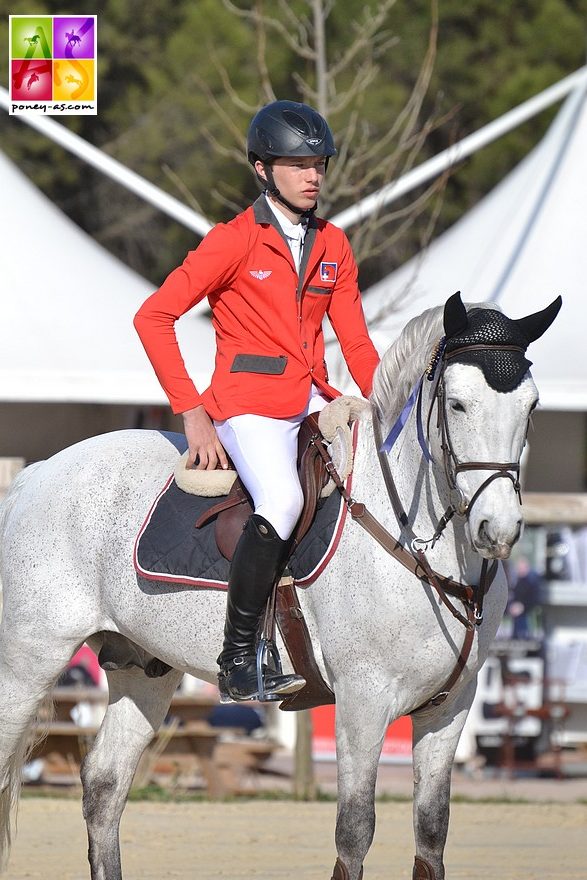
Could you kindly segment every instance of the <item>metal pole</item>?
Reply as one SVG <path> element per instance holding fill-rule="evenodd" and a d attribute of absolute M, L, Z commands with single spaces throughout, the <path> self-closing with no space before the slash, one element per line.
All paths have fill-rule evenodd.
<path fill-rule="evenodd" d="M 131 170 L 67 128 L 49 117 L 33 114 L 29 116 L 20 115 L 16 118 L 42 133 L 139 196 L 203 237 L 213 227 L 207 219 Z M 10 102 L 8 90 L 0 86 L 0 106 L 8 111 Z"/>
<path fill-rule="evenodd" d="M 383 188 L 351 207 L 330 218 L 331 222 L 344 229 L 364 220 L 373 213 L 397 200 L 412 190 L 449 169 L 462 160 L 521 124 L 564 97 L 575 88 L 587 81 L 587 65 L 485 126 Z"/>
<path fill-rule="evenodd" d="M 462 140 L 355 205 L 331 218 L 332 222 L 345 229 L 365 219 L 372 213 L 391 203 L 432 178 L 442 173 L 473 153 L 505 134 L 564 97 L 587 79 L 587 65 Z M 211 224 L 203 217 L 125 167 L 61 125 L 46 117 L 33 115 L 29 117 L 19 116 L 20 120 L 32 126 L 115 179 L 183 224 L 203 236 L 210 230 Z M 7 110 L 9 106 L 8 91 L 0 86 L 0 106 Z"/>

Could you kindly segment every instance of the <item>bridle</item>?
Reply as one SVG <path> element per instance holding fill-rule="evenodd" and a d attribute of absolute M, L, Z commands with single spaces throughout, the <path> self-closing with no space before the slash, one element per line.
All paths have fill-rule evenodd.
<path fill-rule="evenodd" d="M 522 346 L 508 345 L 466 345 L 443 354 L 435 386 L 431 398 L 427 422 L 428 434 L 431 416 L 436 401 L 437 407 L 437 426 L 440 436 L 445 476 L 451 491 L 458 493 L 459 497 L 455 504 L 451 504 L 454 513 L 468 518 L 474 505 L 486 488 L 496 479 L 505 478 L 510 479 L 519 501 L 521 504 L 520 469 L 521 448 L 517 462 L 459 461 L 452 443 L 449 430 L 447 414 L 447 405 L 444 381 L 444 372 L 452 359 L 470 351 L 515 351 L 524 353 Z M 494 472 L 482 482 L 468 502 L 457 484 L 458 473 L 479 470 Z"/>
<path fill-rule="evenodd" d="M 430 399 L 427 418 L 427 436 L 435 404 L 437 411 L 437 425 L 440 435 L 444 470 L 451 493 L 458 492 L 460 497 L 454 504 L 452 500 L 438 521 L 433 535 L 429 539 L 417 536 L 402 503 L 392 474 L 387 455 L 382 450 L 381 428 L 378 413 L 373 409 L 373 431 L 381 469 L 388 496 L 395 514 L 409 543 L 411 553 L 425 571 L 454 616 L 466 623 L 438 588 L 438 580 L 431 568 L 426 557 L 426 551 L 434 546 L 455 514 L 468 519 L 473 506 L 487 487 L 497 479 L 506 478 L 511 480 L 515 491 L 521 503 L 521 493 L 519 480 L 521 449 L 520 456 L 516 462 L 459 461 L 451 440 L 448 424 L 444 378 L 446 368 L 452 359 L 466 352 L 475 351 L 511 351 L 524 352 L 523 347 L 511 345 L 463 345 L 447 353 L 439 342 L 424 374 L 418 394 L 416 420 L 421 420 L 422 390 L 425 378 L 435 382 Z M 483 620 L 483 598 L 496 571 L 496 562 L 489 569 L 487 560 L 483 558 L 480 582 L 475 592 L 473 607 L 474 622 L 478 625 Z M 468 502 L 457 485 L 457 474 L 470 470 L 489 470 L 493 472 L 476 490 Z"/>
<path fill-rule="evenodd" d="M 381 423 L 374 405 L 372 415 L 372 425 L 378 457 L 388 496 L 395 514 L 409 545 L 409 550 L 384 527 L 369 511 L 364 503 L 357 501 L 350 495 L 337 472 L 320 433 L 316 431 L 310 440 L 323 460 L 326 471 L 342 496 L 353 519 L 392 556 L 421 581 L 429 584 L 436 592 L 442 603 L 465 628 L 465 638 L 454 668 L 440 691 L 414 710 L 412 714 L 443 702 L 459 679 L 470 655 L 476 628 L 482 623 L 484 598 L 497 573 L 497 561 L 482 560 L 480 576 L 477 584 L 470 585 L 460 583 L 435 571 L 429 563 L 425 551 L 437 541 L 455 513 L 467 517 L 481 494 L 496 478 L 511 478 L 516 493 L 520 498 L 519 475 L 521 462 L 460 462 L 455 454 L 448 428 L 444 382 L 444 371 L 451 358 L 468 351 L 506 350 L 525 351 L 519 346 L 465 345 L 447 353 L 438 345 L 424 375 L 436 383 L 432 392 L 427 420 L 428 430 L 434 405 L 437 404 L 437 424 L 440 431 L 445 473 L 451 492 L 457 490 L 456 480 L 459 473 L 469 470 L 489 470 L 494 471 L 476 491 L 470 501 L 466 502 L 461 493 L 461 501 L 455 505 L 451 503 L 438 522 L 433 537 L 428 540 L 417 537 L 399 496 L 386 453 L 382 448 Z M 417 422 L 421 420 L 423 376 L 417 395 Z M 451 602 L 452 597 L 460 600 L 464 607 L 464 614 Z"/>

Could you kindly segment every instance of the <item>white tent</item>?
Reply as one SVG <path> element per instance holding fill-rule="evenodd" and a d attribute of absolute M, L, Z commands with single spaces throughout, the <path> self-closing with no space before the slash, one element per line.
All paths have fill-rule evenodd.
<path fill-rule="evenodd" d="M 585 288 L 587 273 L 587 222 L 584 215 L 587 202 L 587 84 L 570 94 L 542 141 L 494 190 L 426 250 L 365 293 L 364 306 L 374 342 L 382 353 L 411 317 L 432 306 L 442 304 L 451 293 L 460 288 L 464 301 L 497 301 L 506 314 L 515 318 L 543 308 L 559 293 L 563 295 L 563 308 L 549 332 L 532 346 L 529 353 L 544 408 L 554 410 L 587 410 L 587 361 L 584 356 L 584 329 L 587 324 Z M 349 384 L 337 354 L 329 357 L 331 379 L 340 386 Z M 395 304 L 395 308 L 382 320 L 375 320 L 382 308 Z"/>
<path fill-rule="evenodd" d="M 14 164 L 0 152 L 0 248 L 0 289 L 2 341 L 0 348 L 0 401 L 160 404 L 167 402 L 132 325 L 133 314 L 155 287 L 112 256 L 72 222 L 29 182 Z M 198 387 L 207 387 L 214 363 L 214 334 L 209 320 L 189 314 L 178 323 L 178 339 L 188 367 Z"/>

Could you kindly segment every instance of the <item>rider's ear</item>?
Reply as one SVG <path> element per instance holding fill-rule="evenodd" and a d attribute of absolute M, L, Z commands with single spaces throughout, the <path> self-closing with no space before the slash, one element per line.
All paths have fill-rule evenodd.
<path fill-rule="evenodd" d="M 267 180 L 267 176 L 264 163 L 257 159 L 254 164 L 254 168 L 257 174 L 264 182 L 268 182 Z"/>
<path fill-rule="evenodd" d="M 458 291 L 447 300 L 444 310 L 444 332 L 447 339 L 456 336 L 461 333 L 466 329 L 468 321 L 466 309 L 462 302 L 460 291 Z"/>
<path fill-rule="evenodd" d="M 517 320 L 515 322 L 530 344 L 541 336 L 542 336 L 552 323 L 556 317 L 562 305 L 562 297 L 559 295 L 552 303 L 543 310 Z"/>

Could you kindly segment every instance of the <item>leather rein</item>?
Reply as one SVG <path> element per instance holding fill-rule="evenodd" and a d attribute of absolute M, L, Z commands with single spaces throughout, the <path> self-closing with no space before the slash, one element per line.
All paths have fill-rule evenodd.
<path fill-rule="evenodd" d="M 384 527 L 368 510 L 366 505 L 353 499 L 346 489 L 338 474 L 320 435 L 316 433 L 310 440 L 324 461 L 326 470 L 342 496 L 353 519 L 392 556 L 420 580 L 434 588 L 443 604 L 465 628 L 465 639 L 454 669 L 439 693 L 414 710 L 411 714 L 442 703 L 458 680 L 469 658 L 474 639 L 475 628 L 483 622 L 483 600 L 495 577 L 498 565 L 495 559 L 491 564 L 483 558 L 479 583 L 475 585 L 466 585 L 440 574 L 432 569 L 424 552 L 429 544 L 433 547 L 455 513 L 468 518 L 471 509 L 482 493 L 496 478 L 510 478 L 521 502 L 519 478 L 520 462 L 458 462 L 449 434 L 444 387 L 444 371 L 449 359 L 466 351 L 487 349 L 482 345 L 470 345 L 442 355 L 442 362 L 432 395 L 427 422 L 429 428 L 432 410 L 437 402 L 437 426 L 440 432 L 444 469 L 449 487 L 461 495 L 456 505 L 451 503 L 439 520 L 433 536 L 429 541 L 416 537 L 400 499 L 386 454 L 381 451 L 382 444 L 381 429 L 377 413 L 373 409 L 372 418 L 374 437 L 381 469 L 389 498 L 398 521 L 410 542 L 410 551 Z M 490 470 L 494 472 L 481 484 L 468 503 L 456 485 L 457 474 L 468 470 Z M 465 615 L 456 608 L 449 596 L 457 599 L 464 605 Z M 516 346 L 498 346 L 503 350 L 523 350 Z"/>

